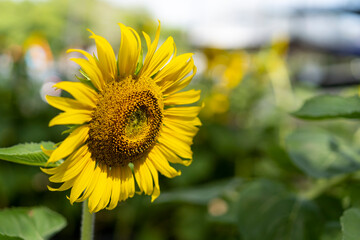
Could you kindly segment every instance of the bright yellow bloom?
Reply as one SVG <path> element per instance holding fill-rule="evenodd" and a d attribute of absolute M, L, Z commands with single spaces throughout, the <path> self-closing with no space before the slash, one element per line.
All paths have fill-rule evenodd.
<path fill-rule="evenodd" d="M 97 58 L 82 50 L 72 49 L 68 52 L 79 52 L 88 59 L 74 57 L 73 61 L 80 65 L 85 79 L 80 82 L 60 82 L 54 86 L 68 92 L 75 98 L 56 97 L 46 96 L 49 104 L 63 111 L 49 122 L 49 126 L 60 125 L 71 125 L 69 136 L 51 153 L 47 163 L 52 163 L 64 159 L 65 161 L 58 167 L 41 169 L 46 173 L 52 175 L 49 180 L 56 183 L 63 183 L 58 189 L 48 187 L 54 191 L 63 191 L 71 188 L 70 199 L 71 204 L 88 199 L 89 212 L 96 212 L 104 208 L 111 209 L 115 208 L 118 202 L 134 196 L 135 192 L 144 193 L 152 196 L 152 201 L 160 195 L 158 172 L 169 178 L 182 174 L 168 163 L 178 163 L 188 166 L 192 160 L 192 152 L 190 146 L 201 123 L 197 116 L 202 107 L 189 105 L 199 101 L 200 91 L 191 90 L 178 92 L 190 83 L 196 71 L 191 53 L 176 56 L 176 46 L 171 36 L 157 49 L 160 32 L 160 24 L 153 43 L 147 34 L 143 33 L 147 47 L 146 58 L 142 60 L 140 36 L 131 28 L 119 23 L 121 31 L 121 43 L 117 60 L 111 46 L 104 38 L 93 33 L 90 37 L 95 40 L 97 51 Z M 135 191 L 135 179 L 139 190 Z"/>

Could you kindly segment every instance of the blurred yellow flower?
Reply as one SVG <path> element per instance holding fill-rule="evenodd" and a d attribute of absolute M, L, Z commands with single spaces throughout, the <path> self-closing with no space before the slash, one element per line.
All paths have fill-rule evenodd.
<path fill-rule="evenodd" d="M 238 86 L 243 79 L 245 74 L 248 70 L 249 66 L 249 58 L 247 53 L 243 51 L 228 51 L 217 49 L 206 49 L 205 53 L 208 59 L 208 66 L 207 73 L 210 77 L 215 78 L 217 87 L 230 90 Z"/>
<path fill-rule="evenodd" d="M 246 53 L 241 51 L 239 51 L 231 54 L 230 54 L 229 58 L 230 58 L 227 64 L 227 66 L 222 76 L 222 81 L 226 86 L 227 88 L 232 89 L 239 85 L 243 79 L 248 67 L 248 58 Z"/>
<path fill-rule="evenodd" d="M 228 94 L 226 94 L 218 92 L 213 92 L 204 100 L 205 102 L 205 108 L 203 112 L 202 113 L 205 118 L 210 118 L 214 116 L 216 114 L 223 114 L 227 112 L 229 110 L 230 104 L 228 97 Z"/>
<path fill-rule="evenodd" d="M 202 115 L 206 118 L 212 118 L 216 115 L 222 115 L 227 113 L 230 108 L 230 103 L 229 96 L 233 91 L 243 80 L 249 69 L 249 54 L 241 50 L 232 51 L 211 48 L 203 50 L 206 56 L 208 61 L 206 72 L 205 74 L 215 83 L 208 96 L 204 98 L 205 106 Z"/>
<path fill-rule="evenodd" d="M 253 56 L 252 61 L 252 70 L 261 83 L 265 83 L 269 81 L 272 86 L 277 106 L 292 112 L 296 106 L 294 103 L 294 98 L 292 89 L 288 64 L 286 59 L 289 46 L 289 39 L 285 34 L 284 36 L 274 37 L 270 47 L 265 48 L 258 53 Z"/>
<path fill-rule="evenodd" d="M 54 191 L 63 191 L 71 188 L 70 199 L 71 204 L 88 199 L 89 212 L 96 212 L 104 208 L 111 209 L 116 207 L 117 203 L 133 196 L 135 192 L 135 179 L 141 193 L 152 196 L 152 201 L 160 195 L 158 172 L 170 178 L 180 175 L 180 171 L 175 170 L 169 163 L 178 163 L 188 166 L 192 160 L 192 152 L 190 146 L 201 124 L 198 116 L 201 106 L 188 106 L 198 101 L 200 97 L 200 91 L 191 90 L 178 92 L 190 83 L 196 72 L 191 52 L 176 56 L 176 46 L 171 36 L 157 49 L 160 33 L 160 24 L 153 43 L 147 34 L 143 32 L 148 51 L 143 62 L 140 37 L 135 30 L 120 23 L 121 42 L 117 60 L 112 48 L 106 39 L 91 32 L 97 48 L 97 58 L 82 50 L 72 49 L 68 52 L 79 52 L 88 59 L 79 58 L 71 59 L 81 66 L 81 71 L 85 78 L 80 82 L 60 82 L 54 86 L 68 92 L 75 98 L 56 97 L 46 96 L 50 105 L 64 111 L 50 121 L 49 125 L 73 125 L 67 138 L 51 153 L 45 150 L 50 156 L 48 163 L 55 162 L 61 159 L 66 159 L 60 166 L 53 168 L 42 168 L 44 172 L 51 175 L 50 182 L 63 183 L 58 189 L 48 187 Z"/>

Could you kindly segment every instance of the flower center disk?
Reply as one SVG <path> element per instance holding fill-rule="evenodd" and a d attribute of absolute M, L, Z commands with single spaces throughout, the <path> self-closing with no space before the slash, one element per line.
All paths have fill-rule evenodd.
<path fill-rule="evenodd" d="M 95 111 L 93 112 L 92 119 L 89 124 L 90 129 L 87 143 L 93 159 L 99 163 L 103 163 L 110 167 L 113 166 L 124 166 L 145 156 L 156 142 L 158 137 L 163 117 L 162 111 L 163 107 L 162 97 L 157 85 L 149 80 L 139 79 L 135 79 L 129 77 L 119 81 L 114 81 L 108 84 L 99 98 Z"/>

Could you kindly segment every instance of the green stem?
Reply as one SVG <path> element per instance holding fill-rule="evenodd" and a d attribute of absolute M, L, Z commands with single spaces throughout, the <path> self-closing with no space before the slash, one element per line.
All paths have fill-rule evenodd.
<path fill-rule="evenodd" d="M 88 200 L 86 200 L 83 202 L 82 213 L 81 234 L 81 240 L 91 240 L 93 239 L 94 223 L 95 217 L 95 213 L 93 214 L 90 213 L 88 209 Z"/>
<path fill-rule="evenodd" d="M 335 177 L 328 179 L 320 179 L 315 183 L 313 187 L 312 187 L 308 190 L 302 194 L 302 196 L 310 200 L 315 199 L 320 196 L 328 190 L 343 182 L 349 178 L 349 175 L 343 175 L 341 176 Z"/>

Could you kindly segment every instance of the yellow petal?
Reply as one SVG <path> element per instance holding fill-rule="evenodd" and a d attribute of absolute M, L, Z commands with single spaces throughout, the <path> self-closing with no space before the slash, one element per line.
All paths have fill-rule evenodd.
<path fill-rule="evenodd" d="M 158 85 L 161 86 L 162 91 L 164 91 L 172 86 L 175 86 L 183 81 L 185 77 L 189 75 L 193 70 L 195 66 L 194 65 L 194 61 L 192 57 L 188 59 L 184 58 L 186 57 L 180 58 L 182 55 L 181 56 L 180 54 L 177 68 L 173 71 L 170 72 L 162 77 L 161 81 L 157 82 Z M 171 64 L 171 63 L 172 62 L 168 63 Z"/>
<path fill-rule="evenodd" d="M 198 117 L 192 118 L 188 118 L 185 116 L 171 115 L 167 115 L 166 117 L 165 115 L 163 122 L 170 122 L 183 125 L 186 125 L 185 128 L 187 125 L 191 126 L 200 126 L 202 125 L 200 120 Z"/>
<path fill-rule="evenodd" d="M 169 136 L 170 134 L 171 138 L 171 139 L 175 139 L 185 145 L 192 145 L 193 141 L 193 136 L 194 138 L 195 133 L 190 133 L 182 134 L 182 132 L 174 132 L 173 130 L 166 126 L 163 126 L 161 133 L 161 135 L 165 135 Z"/>
<path fill-rule="evenodd" d="M 84 144 L 88 137 L 89 126 L 85 125 L 77 128 L 61 143 L 59 147 L 56 148 L 48 160 L 48 163 L 55 162 L 69 155 L 73 152 L 83 144 Z"/>
<path fill-rule="evenodd" d="M 49 126 L 62 125 L 75 124 L 83 124 L 88 122 L 92 119 L 91 114 L 93 112 L 86 110 L 81 110 L 79 111 L 73 111 L 65 112 L 61 113 L 56 116 L 49 122 Z"/>
<path fill-rule="evenodd" d="M 70 49 L 66 51 L 68 52 L 66 53 L 77 52 L 78 52 L 82 54 L 88 59 L 89 63 L 93 65 L 94 66 L 96 66 L 96 61 L 92 55 L 85 51 L 80 49 Z"/>
<path fill-rule="evenodd" d="M 126 77 L 135 73 L 136 66 L 140 55 L 141 47 L 141 43 L 139 35 L 131 28 L 119 23 L 119 24 L 121 31 L 121 41 L 118 58 L 118 65 L 119 73 L 121 77 Z"/>
<path fill-rule="evenodd" d="M 64 191 L 70 189 L 73 185 L 75 181 L 75 179 L 73 179 L 64 183 L 58 188 L 52 188 L 54 187 L 47 186 L 50 191 Z"/>
<path fill-rule="evenodd" d="M 78 162 L 78 159 L 81 158 L 87 153 L 88 149 L 86 145 L 84 145 L 77 150 L 72 153 L 62 164 L 56 167 L 50 168 L 40 168 L 41 170 L 47 174 L 53 175 L 59 172 L 62 172 L 67 168 L 71 167 Z"/>
<path fill-rule="evenodd" d="M 186 116 L 171 115 L 167 115 L 166 117 L 165 115 L 163 122 L 165 123 L 163 124 L 171 122 L 170 123 L 170 124 L 173 123 L 177 125 L 181 124 L 184 128 L 186 127 L 193 128 L 193 126 L 201 126 L 201 122 L 198 117 L 193 118 L 189 118 Z"/>
<path fill-rule="evenodd" d="M 94 212 L 102 197 L 102 195 L 106 187 L 107 177 L 107 172 L 106 167 L 98 165 L 97 164 L 96 168 L 100 168 L 101 170 L 97 183 L 91 195 L 90 195 L 88 204 L 90 213 L 92 213 Z"/>
<path fill-rule="evenodd" d="M 182 78 L 178 78 L 183 80 L 174 81 L 174 83 L 170 85 L 165 85 L 167 86 L 162 87 L 163 91 L 163 95 L 166 96 L 179 91 L 186 87 L 191 81 L 193 77 L 196 73 L 197 69 L 196 66 L 193 66 L 192 70 L 193 72 L 191 75 L 183 79 Z"/>
<path fill-rule="evenodd" d="M 125 199 L 130 198 L 134 196 L 135 192 L 135 186 L 134 177 L 130 168 L 131 167 L 126 166 L 120 168 L 121 176 L 121 186 L 120 201 L 127 200 Z"/>
<path fill-rule="evenodd" d="M 200 90 L 188 90 L 190 91 L 181 92 L 173 94 L 169 96 L 164 99 L 164 104 L 167 105 L 182 105 L 191 104 L 197 102 L 200 98 Z"/>
<path fill-rule="evenodd" d="M 63 111 L 83 110 L 93 111 L 93 108 L 78 101 L 70 98 L 60 97 L 51 96 L 47 95 L 46 98 L 46 99 L 50 105 Z"/>
<path fill-rule="evenodd" d="M 200 122 L 199 118 L 195 118 L 188 121 L 174 118 L 164 117 L 163 121 L 164 125 L 165 125 L 174 130 L 177 129 L 175 130 L 179 129 L 179 131 L 184 131 L 193 133 L 197 133 L 198 129 L 198 126 L 201 126 L 201 122 Z"/>
<path fill-rule="evenodd" d="M 50 175 L 55 174 L 58 170 L 58 168 L 64 164 L 65 162 L 60 165 L 60 166 L 51 168 L 44 168 L 40 167 L 41 171 L 45 173 Z"/>
<path fill-rule="evenodd" d="M 90 106 L 90 108 L 94 108 L 96 107 L 97 99 L 97 93 L 91 88 L 83 83 L 77 82 L 62 81 L 54 85 L 54 87 L 59 88 L 68 92 L 78 101 L 82 104 Z"/>
<path fill-rule="evenodd" d="M 104 190 L 102 194 L 99 202 L 93 211 L 96 212 L 97 212 L 105 208 L 109 203 L 111 195 L 112 188 L 113 186 L 113 182 L 109 173 L 109 168 L 106 168 L 107 175 L 105 183 L 104 187 L 103 185 Z"/>
<path fill-rule="evenodd" d="M 145 39 L 147 45 L 147 49 L 148 51 L 146 57 L 147 55 L 149 59 L 150 58 L 150 54 L 152 58 L 152 56 L 150 51 L 151 49 L 151 41 L 150 37 L 147 33 L 143 32 L 142 32 Z M 156 50 L 155 48 L 154 52 Z M 158 30 L 159 32 L 159 29 Z"/>
<path fill-rule="evenodd" d="M 113 167 L 111 170 L 111 175 L 112 185 L 111 200 L 109 205 L 106 209 L 110 210 L 114 209 L 117 205 L 119 200 L 120 194 L 120 186 L 121 182 L 120 175 L 120 167 Z"/>
<path fill-rule="evenodd" d="M 188 166 L 192 163 L 192 159 L 188 160 L 184 160 L 182 159 L 174 152 L 170 149 L 164 145 L 160 143 L 159 142 L 158 147 L 159 149 L 164 156 L 169 162 L 174 163 L 181 164 L 187 166 Z"/>
<path fill-rule="evenodd" d="M 135 192 L 135 180 L 131 169 L 128 166 L 127 171 L 128 176 L 127 181 L 127 185 L 128 197 L 130 198 L 134 196 Z"/>
<path fill-rule="evenodd" d="M 170 58 L 174 53 L 174 42 L 172 37 L 169 37 L 164 43 L 154 54 L 147 66 L 144 65 L 141 71 L 140 76 L 146 77 L 150 77 L 157 73 L 160 69 L 164 67 L 164 65 L 168 62 Z"/>
<path fill-rule="evenodd" d="M 152 175 L 154 182 L 154 187 L 153 192 L 151 198 L 151 202 L 153 202 L 160 194 L 160 190 L 158 177 L 158 173 L 156 169 L 150 160 L 147 160 L 146 163 Z"/>
<path fill-rule="evenodd" d="M 148 158 L 154 166 L 160 173 L 169 178 L 173 178 L 173 177 L 181 175 L 181 173 L 180 171 L 176 171 L 173 167 L 171 167 L 169 163 L 165 157 L 159 150 L 157 145 L 155 145 L 148 155 Z"/>
<path fill-rule="evenodd" d="M 85 164 L 89 161 L 90 157 L 90 153 L 88 151 L 87 154 L 83 155 L 84 156 L 79 156 L 75 159 L 69 158 L 65 160 L 65 162 L 61 165 L 61 169 L 59 166 L 59 171 L 49 178 L 50 181 L 55 182 L 63 182 L 68 181 L 73 178 L 79 175 L 83 171 Z"/>
<path fill-rule="evenodd" d="M 191 65 L 190 68 L 187 72 L 188 66 L 190 65 L 189 59 L 194 55 L 191 53 L 187 53 L 175 57 L 162 69 L 159 72 L 154 78 L 154 81 L 161 85 L 165 84 L 168 81 L 173 82 L 177 80 L 181 77 L 180 79 L 184 76 L 191 71 L 192 67 Z M 187 73 L 185 74 L 186 71 Z"/>
<path fill-rule="evenodd" d="M 125 169 L 130 167 L 126 166 L 124 167 L 120 167 L 120 192 L 119 201 L 123 201 L 127 199 L 128 198 L 128 194 L 126 186 L 126 178 L 125 174 L 126 175 L 125 171 L 126 171 Z"/>
<path fill-rule="evenodd" d="M 165 135 L 164 134 L 172 136 L 172 138 L 176 138 L 177 139 L 184 144 L 189 145 L 191 145 L 193 142 L 193 138 L 196 133 L 193 132 L 191 133 L 183 131 L 174 131 L 167 126 L 163 126 L 161 132 L 162 130 L 161 135 Z"/>
<path fill-rule="evenodd" d="M 188 144 L 177 138 L 172 135 L 174 134 L 170 134 L 163 132 L 162 132 L 158 140 L 159 142 L 163 144 L 167 147 L 173 150 L 175 153 L 181 157 L 188 159 L 192 159 L 192 152 L 189 144 Z"/>
<path fill-rule="evenodd" d="M 92 34 L 93 35 L 89 37 L 94 39 L 96 44 L 97 52 L 98 57 L 99 61 L 97 61 L 98 66 L 100 69 L 106 83 L 115 78 L 117 74 L 116 60 L 114 52 L 111 46 L 107 40 L 101 36 L 95 34 L 91 31 L 89 30 Z"/>
<path fill-rule="evenodd" d="M 97 89 L 102 92 L 105 84 L 104 79 L 104 78 L 101 71 L 97 65 L 94 65 L 92 64 L 88 61 L 82 58 L 72 58 L 69 60 L 71 60 L 78 64 L 82 69 L 88 76 L 95 87 Z"/>
<path fill-rule="evenodd" d="M 178 124 L 174 122 L 168 121 L 169 122 L 164 122 L 165 126 L 163 126 L 163 131 L 170 133 L 175 133 L 178 135 L 184 136 L 188 137 L 192 139 L 196 134 L 198 132 L 198 128 L 196 126 L 188 125 L 184 125 Z"/>
<path fill-rule="evenodd" d="M 143 34 L 147 44 L 148 51 L 145 58 L 143 67 L 142 68 L 140 72 L 140 76 L 142 76 L 143 71 L 147 69 L 149 69 L 148 68 L 153 57 L 155 52 L 156 51 L 160 36 L 160 31 L 161 25 L 159 20 L 159 24 L 155 37 L 154 42 L 151 43 L 150 37 L 145 33 L 143 31 Z"/>
<path fill-rule="evenodd" d="M 183 119 L 192 120 L 197 117 L 198 114 L 202 108 L 197 106 L 192 106 L 190 107 L 175 107 L 164 110 L 164 116 L 167 117 L 178 117 L 179 119 Z"/>
<path fill-rule="evenodd" d="M 41 149 L 44 153 L 46 155 L 49 157 L 52 153 L 54 150 L 49 150 L 44 148 L 42 144 L 40 147 Z"/>
<path fill-rule="evenodd" d="M 153 182 L 150 171 L 149 170 L 145 162 L 145 160 L 139 160 L 134 162 L 134 172 L 135 178 L 139 187 L 141 191 L 142 192 L 143 192 L 147 195 L 151 195 L 153 191 Z"/>
<path fill-rule="evenodd" d="M 98 181 L 99 175 L 100 177 L 101 169 L 97 167 L 92 171 L 94 171 L 90 182 L 87 187 L 83 193 L 76 201 L 77 202 L 81 202 L 88 198 L 92 193 Z M 92 161 L 96 162 L 93 160 L 92 160 Z"/>
<path fill-rule="evenodd" d="M 85 166 L 83 170 L 82 170 L 80 174 L 76 179 L 74 184 L 71 190 L 70 197 L 70 203 L 73 204 L 80 196 L 89 185 L 90 182 L 94 173 L 94 170 L 96 162 L 88 158 L 85 160 L 87 161 Z"/>

